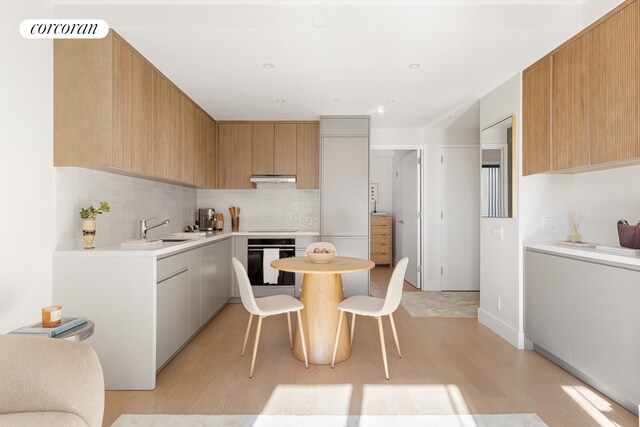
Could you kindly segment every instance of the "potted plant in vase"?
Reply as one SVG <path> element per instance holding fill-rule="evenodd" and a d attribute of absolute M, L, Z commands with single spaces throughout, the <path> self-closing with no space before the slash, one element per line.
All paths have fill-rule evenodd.
<path fill-rule="evenodd" d="M 80 217 L 84 220 L 82 227 L 85 244 L 85 249 L 92 249 L 94 248 L 93 244 L 96 232 L 96 216 L 110 211 L 110 204 L 106 201 L 102 201 L 97 209 L 92 206 L 85 208 L 81 208 Z"/>

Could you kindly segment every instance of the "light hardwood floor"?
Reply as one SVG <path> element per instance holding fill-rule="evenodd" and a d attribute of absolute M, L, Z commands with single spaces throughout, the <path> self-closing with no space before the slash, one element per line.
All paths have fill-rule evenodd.
<path fill-rule="evenodd" d="M 401 306 L 394 316 L 404 358 L 398 358 L 388 320 L 384 324 L 391 380 L 385 380 L 376 321 L 362 316 L 356 323 L 352 357 L 334 367 L 313 365 L 308 369 L 290 354 L 286 316 L 269 317 L 264 320 L 253 380 L 248 378 L 251 358 L 240 354 L 248 314 L 241 304 L 230 304 L 213 319 L 158 376 L 156 389 L 152 391 L 107 391 L 104 424 L 108 426 L 122 413 L 207 414 L 377 414 L 536 413 L 550 426 L 638 425 L 638 418 L 534 352 L 517 350 L 474 319 L 430 318 L 412 318 Z M 383 278 L 391 272 L 376 268 L 372 277 L 372 294 L 379 294 L 387 288 Z"/>

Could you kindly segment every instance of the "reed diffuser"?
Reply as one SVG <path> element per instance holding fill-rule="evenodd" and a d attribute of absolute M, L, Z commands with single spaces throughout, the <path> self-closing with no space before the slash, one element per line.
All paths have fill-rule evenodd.
<path fill-rule="evenodd" d="M 569 237 L 571 242 L 582 242 L 582 237 L 579 232 L 579 228 L 584 218 L 584 212 L 578 213 L 572 212 L 568 214 L 571 224 L 572 229 L 572 233 Z"/>

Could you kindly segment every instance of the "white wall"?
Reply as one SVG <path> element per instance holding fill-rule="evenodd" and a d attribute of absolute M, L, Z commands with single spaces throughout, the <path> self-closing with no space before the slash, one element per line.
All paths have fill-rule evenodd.
<path fill-rule="evenodd" d="M 240 231 L 262 229 L 266 230 L 275 229 L 319 230 L 319 190 L 299 190 L 295 188 L 295 184 L 259 184 L 257 189 L 237 190 L 197 190 L 197 206 L 215 208 L 217 213 L 224 213 L 224 229 L 230 231 L 231 227 L 230 217 L 228 208 L 235 205 L 241 207 L 240 222 Z"/>
<path fill-rule="evenodd" d="M 586 27 L 606 13 L 611 10 L 615 7 L 623 2 L 625 0 L 586 0 L 583 5 L 583 26 Z"/>
<path fill-rule="evenodd" d="M 621 219 L 628 220 L 630 224 L 640 223 L 640 166 L 629 166 L 621 168 L 578 174 L 573 177 L 573 195 L 571 209 L 577 212 L 584 212 L 585 216 L 580 229 L 583 240 L 608 245 L 619 245 L 616 223 Z M 568 222 L 565 212 L 565 221 Z"/>
<path fill-rule="evenodd" d="M 375 205 L 378 212 L 384 212 L 391 214 L 393 207 L 393 162 L 394 150 L 378 150 L 374 149 L 370 151 L 369 174 L 369 183 L 378 183 L 378 200 Z M 370 211 L 373 212 L 374 207 L 374 203 L 370 203 Z"/>
<path fill-rule="evenodd" d="M 2 197 L 2 206 L 0 210 L 0 221 L 3 225 L 3 237 L 0 242 L 0 257 L 2 264 L 0 271 L 0 334 L 37 321 L 42 307 L 51 304 L 52 260 L 51 254 L 54 247 L 55 223 L 54 175 L 52 166 L 53 150 L 52 140 L 53 108 L 52 41 L 43 40 L 26 40 L 19 35 L 18 28 L 20 22 L 27 18 L 45 18 L 53 16 L 52 6 L 46 1 L 32 1 L 15 0 L 0 2 L 0 51 L 3 55 L 0 70 L 0 193 Z"/>
<path fill-rule="evenodd" d="M 139 220 L 157 217 L 149 222 L 149 226 L 166 218 L 170 219 L 171 223 L 150 230 L 147 235 L 151 238 L 165 236 L 173 232 L 184 231 L 185 226 L 196 222 L 196 193 L 195 189 L 109 173 L 80 168 L 56 168 L 57 184 L 57 210 L 56 241 L 58 249 L 66 249 L 83 248 L 84 242 L 81 229 L 82 221 L 79 215 L 80 208 L 92 205 L 97 207 L 100 201 L 107 200 L 111 206 L 111 212 L 97 216 L 96 238 L 94 243 L 96 247 L 115 244 L 139 237 Z"/>
<path fill-rule="evenodd" d="M 520 239 L 518 218 L 480 218 L 480 307 L 478 313 L 479 320 L 515 346 L 522 347 L 523 343 L 521 305 L 522 291 L 520 277 Z M 512 115 L 516 115 L 516 126 L 515 145 L 519 158 L 521 154 L 521 128 L 520 124 L 521 110 L 521 76 L 517 74 L 482 98 L 480 102 L 480 130 L 490 126 Z M 503 239 L 494 236 L 494 228 L 502 229 Z M 514 184 L 516 195 L 520 191 L 518 183 Z M 517 164 L 517 176 L 522 168 Z M 517 195 L 513 205 L 518 206 Z M 500 298 L 500 307 L 497 306 Z"/>

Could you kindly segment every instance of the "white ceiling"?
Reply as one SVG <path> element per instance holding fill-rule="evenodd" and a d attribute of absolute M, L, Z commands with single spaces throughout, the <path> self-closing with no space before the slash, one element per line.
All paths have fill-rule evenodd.
<path fill-rule="evenodd" d="M 360 1 L 340 2 L 332 1 L 274 2 L 263 0 L 247 2 L 193 1 L 186 4 L 174 1 L 54 0 L 56 17 L 103 18 L 108 23 L 217 120 L 248 119 L 263 120 L 314 119 L 323 114 L 371 114 L 374 128 L 418 128 L 479 125 L 456 119 L 482 96 L 568 38 L 582 27 L 582 1 L 572 0 L 543 1 L 521 0 L 425 0 L 408 2 Z M 421 68 L 409 69 L 412 62 L 421 64 Z M 263 68 L 264 63 L 275 64 L 273 69 Z"/>

